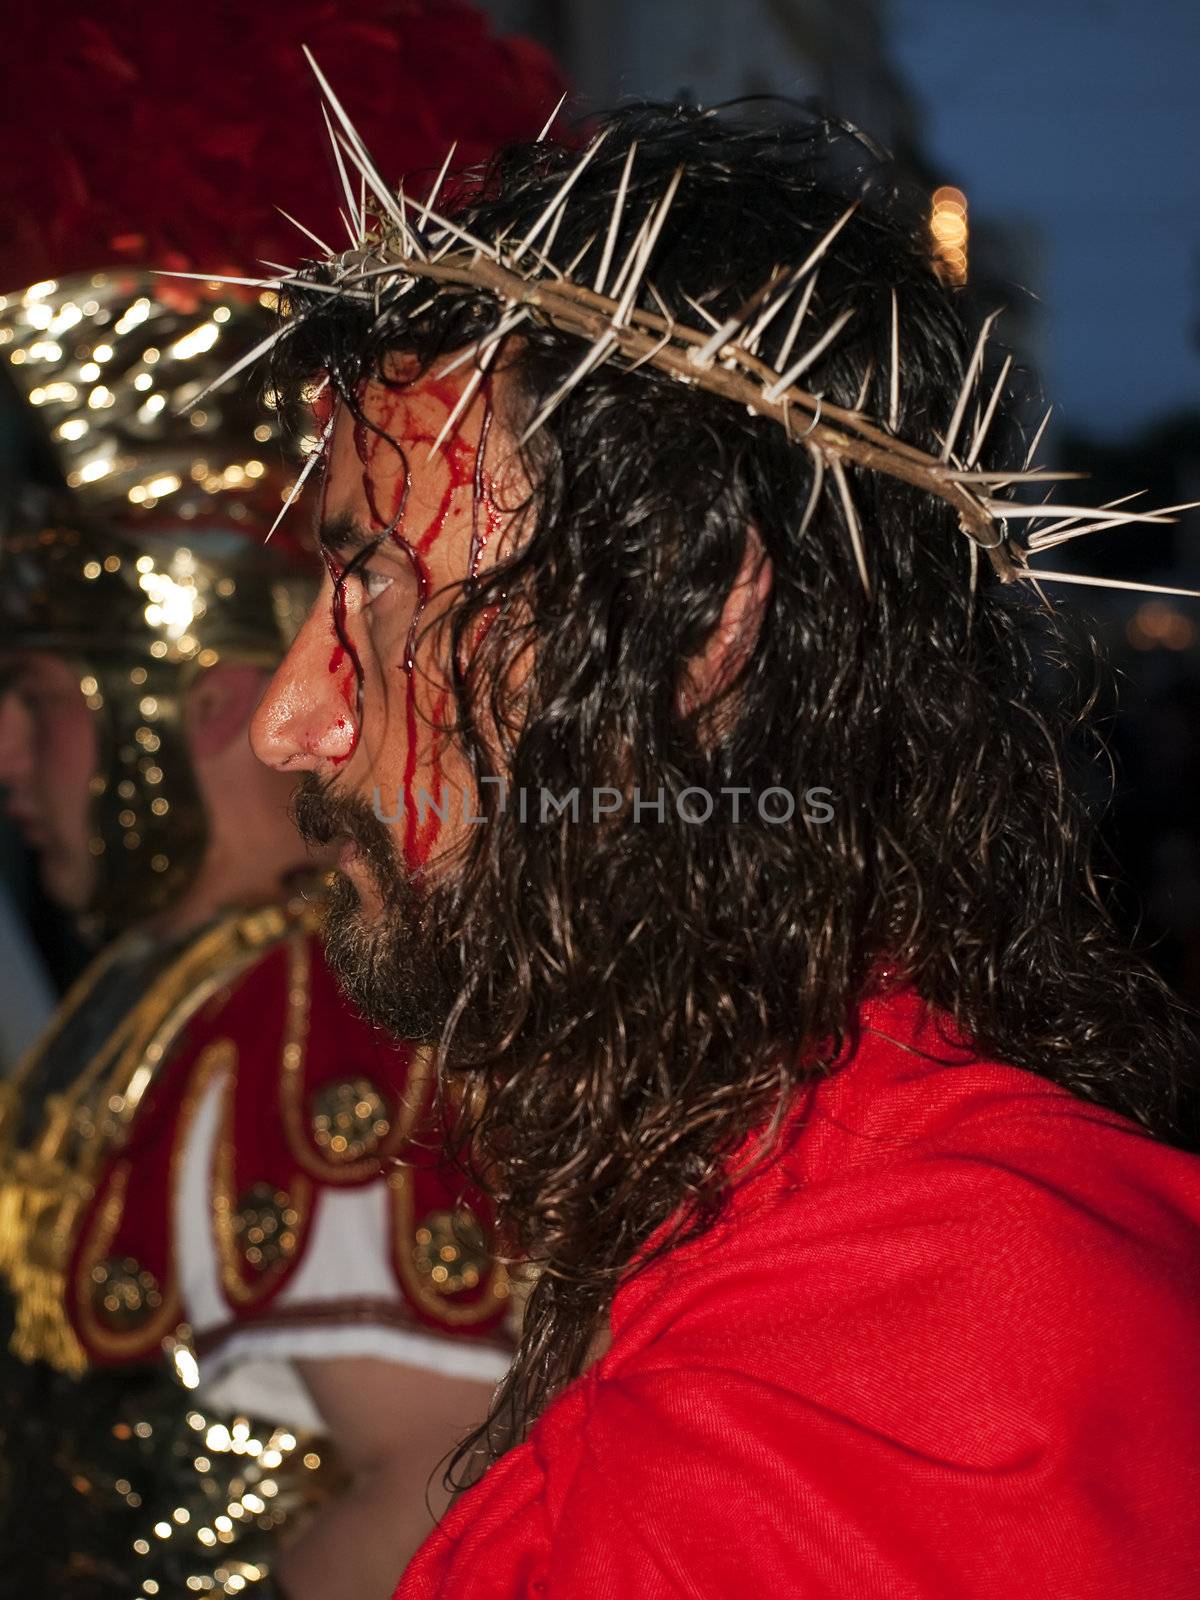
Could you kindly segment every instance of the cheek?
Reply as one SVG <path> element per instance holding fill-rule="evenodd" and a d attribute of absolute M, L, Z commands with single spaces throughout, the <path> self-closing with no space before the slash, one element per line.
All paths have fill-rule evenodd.
<path fill-rule="evenodd" d="M 48 712 L 40 731 L 38 771 L 45 806 L 52 814 L 76 828 L 86 822 L 90 807 L 90 781 L 97 768 L 98 742 L 93 722 L 86 709 L 81 706 Z"/>
<path fill-rule="evenodd" d="M 432 671 L 431 640 L 426 640 L 413 667 L 393 667 L 388 685 L 387 707 L 391 725 L 389 740 L 395 787 L 402 800 L 399 847 L 405 864 L 410 871 L 418 871 L 427 864 L 441 840 L 444 824 L 438 813 L 442 808 L 443 764 L 446 740 L 443 732 L 450 695 L 442 674 Z"/>
<path fill-rule="evenodd" d="M 344 750 L 329 756 L 335 766 L 348 761 L 358 747 L 363 719 L 362 709 L 364 674 L 361 655 L 345 625 L 339 627 L 336 617 L 331 626 L 331 646 L 325 668 L 341 708 L 335 715 L 335 729 L 344 738 Z"/>
<path fill-rule="evenodd" d="M 462 807 L 453 742 L 447 730 L 454 718 L 454 699 L 445 661 L 448 638 L 424 615 L 413 661 L 410 655 L 407 620 L 413 603 L 411 595 L 390 608 L 386 624 L 382 619 L 370 630 L 361 650 L 364 678 L 362 717 L 364 754 L 369 757 L 364 784 L 378 788 L 382 810 L 395 819 L 391 833 L 397 853 L 410 873 L 420 871 L 437 854 Z"/>
<path fill-rule="evenodd" d="M 422 407 L 407 409 L 402 433 L 411 476 L 390 444 L 360 426 L 353 435 L 362 496 L 372 532 L 385 532 L 410 569 L 410 580 L 387 606 L 351 619 L 352 625 L 335 643 L 330 670 L 345 674 L 343 693 L 356 699 L 362 682 L 358 721 L 371 754 L 369 782 L 380 782 L 388 815 L 399 809 L 397 849 L 409 871 L 420 871 L 456 833 L 470 768 L 447 729 L 454 724 L 456 708 L 448 666 L 449 634 L 431 623 L 440 591 L 478 573 L 487 558 L 493 560 L 509 515 L 501 511 L 484 463 L 492 413 L 490 394 L 485 384 L 479 432 L 459 426 L 430 458 L 429 451 L 459 397 L 456 387 L 427 382 Z M 397 424 L 407 404 L 402 396 L 386 402 L 397 410 L 377 419 Z M 351 658 L 349 645 L 361 640 L 358 659 Z M 469 655 L 477 641 L 466 642 Z"/>

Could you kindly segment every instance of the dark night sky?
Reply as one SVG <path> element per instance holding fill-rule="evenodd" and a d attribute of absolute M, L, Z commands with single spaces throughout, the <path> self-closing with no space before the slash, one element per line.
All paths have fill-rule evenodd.
<path fill-rule="evenodd" d="M 1111 437 L 1175 407 L 1200 405 L 1200 356 L 1194 329 L 1200 314 L 1200 0 L 891 0 L 892 40 L 900 65 L 922 106 L 927 146 L 978 211 L 1036 230 L 1029 282 L 1044 302 L 1040 359 L 1049 397 L 1058 400 L 1071 424 Z"/>

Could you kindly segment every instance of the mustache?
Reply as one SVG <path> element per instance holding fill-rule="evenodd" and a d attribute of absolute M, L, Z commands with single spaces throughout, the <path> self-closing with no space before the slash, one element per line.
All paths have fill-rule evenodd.
<path fill-rule="evenodd" d="M 375 860 L 386 861 L 391 857 L 386 827 L 364 800 L 354 795 L 337 795 L 312 773 L 304 773 L 294 792 L 289 809 L 293 823 L 305 841 L 313 846 L 325 846 L 342 837 L 352 842 L 361 853 Z"/>

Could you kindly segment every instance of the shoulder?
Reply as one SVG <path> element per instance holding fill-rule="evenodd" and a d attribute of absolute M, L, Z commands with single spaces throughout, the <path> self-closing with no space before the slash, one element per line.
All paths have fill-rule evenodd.
<path fill-rule="evenodd" d="M 309 1306 L 308 1324 L 371 1318 L 428 1343 L 429 1333 L 503 1343 L 506 1276 L 490 1257 L 483 1231 L 467 1223 L 472 1201 L 455 1175 L 440 1168 L 430 1055 L 372 1029 L 339 991 L 323 955 L 320 903 L 299 900 L 231 916 L 189 943 L 145 995 L 122 1073 L 144 1090 L 123 1138 L 107 1149 L 72 1243 L 72 1315 L 93 1360 L 144 1360 L 181 1313 L 212 1343 L 247 1324 L 298 1320 L 298 1296 Z M 149 1290 L 135 1316 L 119 1305 L 120 1327 L 105 1325 L 106 1307 L 131 1271 Z"/>
<path fill-rule="evenodd" d="M 806 1097 L 773 1157 L 745 1178 L 715 1229 L 647 1266 L 617 1294 L 610 1351 L 535 1429 L 538 1455 L 571 1524 L 628 1515 L 632 1503 L 657 1507 L 653 1520 L 635 1513 L 639 1543 L 655 1573 L 705 1560 L 715 1593 L 782 1592 L 807 1580 L 820 1595 L 871 1592 L 992 1597 L 1031 1593 L 1182 1594 L 1180 1560 L 1200 1559 L 1193 1516 L 1200 1466 L 1194 1423 L 1200 1400 L 1200 1164 L 1026 1073 L 988 1062 L 923 1063 L 904 1051 L 904 1064 L 866 1057 Z M 1038 1574 L 1029 1590 L 1013 1573 Z"/>
<path fill-rule="evenodd" d="M 441 1132 L 435 1101 L 435 1065 L 430 1051 L 386 1035 L 366 1022 L 343 995 L 328 967 L 318 933 L 302 925 L 227 999 L 216 1025 L 230 1043 L 229 1066 L 209 1096 L 216 1101 L 192 1165 L 212 1180 L 210 1203 L 191 1208 L 203 1226 L 210 1214 L 218 1248 L 223 1293 L 238 1322 L 275 1316 L 299 1319 L 298 1305 L 308 1306 L 310 1320 L 382 1318 L 417 1332 L 448 1333 L 482 1341 L 497 1338 L 507 1312 L 507 1276 L 489 1253 L 482 1201 L 440 1160 Z M 272 1248 L 260 1236 L 266 1226 Z"/>
<path fill-rule="evenodd" d="M 1200 1177 L 1197 1163 L 1032 1075 L 947 1048 L 936 1018 L 876 1009 L 853 1061 L 802 1097 L 770 1156 L 743 1175 L 715 1228 L 642 1267 L 617 1292 L 610 1350 L 552 1403 L 521 1445 L 449 1514 L 444 1541 L 418 1559 L 409 1593 L 472 1593 L 476 1572 L 536 1573 L 547 1594 L 668 1598 L 694 1593 L 698 1571 L 710 1596 L 803 1593 L 835 1600 L 864 1593 L 988 1600 L 1055 1593 L 1133 1600 L 1148 1592 L 1183 1600 L 1200 1548 L 1194 1509 L 1200 1474 L 1194 1419 L 1200 1407 Z"/>
<path fill-rule="evenodd" d="M 744 1179 L 715 1229 L 633 1276 L 617 1298 L 609 1373 L 683 1365 L 720 1368 L 870 1420 L 933 1453 L 984 1462 L 1043 1435 L 1054 1419 L 1063 1431 L 1076 1427 L 1101 1384 L 1113 1392 L 1105 1405 L 1133 1404 L 1128 1373 L 1139 1372 L 1140 1404 L 1153 1395 L 1166 1416 L 1183 1391 L 1200 1400 L 1200 1162 L 1151 1138 L 1126 1119 L 1083 1102 L 1030 1073 L 944 1049 L 913 1051 L 914 1019 L 893 1006 L 850 1063 L 804 1098 L 773 1155 Z"/>

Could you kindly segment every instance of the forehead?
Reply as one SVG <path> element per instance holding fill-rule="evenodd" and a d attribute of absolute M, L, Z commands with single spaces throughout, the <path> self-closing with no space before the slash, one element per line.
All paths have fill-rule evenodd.
<path fill-rule="evenodd" d="M 470 513 L 483 488 L 484 467 L 494 468 L 501 429 L 492 427 L 496 398 L 495 379 L 478 380 L 470 363 L 443 377 L 436 371 L 417 374 L 413 359 L 392 357 L 383 375 L 363 384 L 356 395 L 357 416 L 345 403 L 336 408 L 330 447 L 325 516 L 349 515 L 372 532 L 394 527 L 413 543 Z M 443 369 L 449 357 L 436 363 Z"/>

